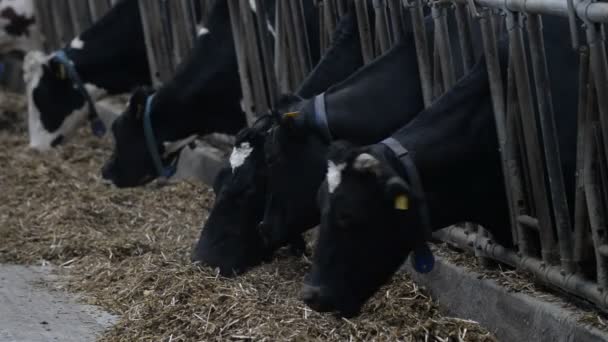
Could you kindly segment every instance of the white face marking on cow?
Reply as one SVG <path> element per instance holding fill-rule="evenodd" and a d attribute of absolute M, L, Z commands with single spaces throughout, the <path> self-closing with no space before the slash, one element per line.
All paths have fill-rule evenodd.
<path fill-rule="evenodd" d="M 250 146 L 249 142 L 244 142 L 233 149 L 229 159 L 232 168 L 233 174 L 237 168 L 243 165 L 246 160 L 251 154 L 253 151 L 253 147 Z"/>
<path fill-rule="evenodd" d="M 333 161 L 328 161 L 328 168 L 326 178 L 328 183 L 328 187 L 329 193 L 333 193 L 337 189 L 341 182 L 342 171 L 345 169 L 346 165 L 345 163 L 340 163 L 336 165 Z"/>
<path fill-rule="evenodd" d="M 361 153 L 355 160 L 353 164 L 353 168 L 358 171 L 370 171 L 375 172 L 377 169 L 380 163 L 379 162 L 375 157 L 370 154 L 366 153 Z"/>
<path fill-rule="evenodd" d="M 257 10 L 255 0 L 249 0 L 250 8 L 251 8 L 253 12 L 257 12 Z"/>
<path fill-rule="evenodd" d="M 199 37 L 207 34 L 210 32 L 206 27 L 201 26 L 199 29 L 197 34 Z"/>
<path fill-rule="evenodd" d="M 84 45 L 84 41 L 81 40 L 80 37 L 77 36 L 71 41 L 70 46 L 73 49 L 83 49 Z"/>
<path fill-rule="evenodd" d="M 32 51 L 26 55 L 23 68 L 24 72 L 24 79 L 26 83 L 26 93 L 28 101 L 28 128 L 30 140 L 30 147 L 39 150 L 49 150 L 53 141 L 60 136 L 62 136 L 67 139 L 73 134 L 81 123 L 85 121 L 88 113 L 88 106 L 85 102 L 82 107 L 76 109 L 69 113 L 58 129 L 53 132 L 49 132 L 43 127 L 40 110 L 33 100 L 33 92 L 38 87 L 44 71 L 43 67 L 53 56 L 45 56 L 42 52 L 36 51 Z M 104 95 L 106 91 L 91 84 L 85 84 L 85 87 L 94 100 Z"/>

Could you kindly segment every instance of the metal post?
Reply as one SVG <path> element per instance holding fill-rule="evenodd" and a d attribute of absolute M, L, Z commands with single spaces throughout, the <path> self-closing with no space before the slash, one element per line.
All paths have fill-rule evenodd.
<path fill-rule="evenodd" d="M 273 106 L 278 99 L 278 92 L 277 79 L 273 65 L 273 57 L 271 46 L 271 42 L 272 40 L 267 29 L 268 19 L 267 13 L 269 12 L 265 1 L 259 0 L 255 0 L 257 9 L 258 9 L 257 14 L 258 19 L 257 22 L 258 33 L 260 37 L 260 48 L 262 56 L 264 70 L 263 72 L 267 87 L 268 105 Z"/>
<path fill-rule="evenodd" d="M 91 25 L 92 21 L 89 8 L 87 2 L 80 0 L 68 0 L 67 4 L 72 20 L 72 24 L 73 30 L 76 35 L 81 33 L 85 30 Z"/>
<path fill-rule="evenodd" d="M 544 174 L 545 164 L 540 149 L 538 138 L 536 133 L 538 132 L 531 91 L 529 82 L 527 61 L 525 57 L 523 49 L 524 45 L 522 33 L 523 29 L 521 24 L 517 18 L 516 14 L 509 12 L 507 17 L 509 30 L 511 54 L 515 71 L 515 78 L 521 109 L 521 118 L 523 123 L 524 135 L 528 165 L 530 169 L 532 182 L 532 192 L 534 199 L 535 206 L 540 225 L 540 232 L 543 261 L 552 264 L 555 262 L 556 256 L 555 238 L 549 209 Z"/>
<path fill-rule="evenodd" d="M 374 48 L 373 41 L 367 8 L 366 0 L 354 0 L 357 18 L 363 58 L 364 64 L 368 64 L 373 60 L 374 56 Z"/>
<path fill-rule="evenodd" d="M 443 77 L 443 81 L 444 91 L 449 90 L 456 82 L 455 72 L 452 63 L 452 54 L 451 43 L 449 37 L 447 21 L 447 9 L 444 5 L 434 4 L 432 7 L 432 14 L 435 25 L 435 39 L 437 40 L 437 44 L 441 69 L 441 73 Z"/>
<path fill-rule="evenodd" d="M 387 51 L 390 47 L 390 42 L 388 26 L 387 19 L 386 7 L 386 3 L 382 0 L 374 0 L 373 3 L 375 15 L 375 31 L 379 44 L 379 48 L 380 52 L 378 55 L 382 54 Z"/>
<path fill-rule="evenodd" d="M 403 21 L 400 0 L 388 0 L 390 19 L 391 19 L 392 39 L 392 43 L 394 44 L 402 39 L 404 34 Z"/>
<path fill-rule="evenodd" d="M 455 17 L 457 25 L 460 48 L 464 72 L 466 75 L 473 65 L 474 64 L 473 51 L 471 39 L 471 34 L 468 20 L 467 19 L 468 13 L 464 4 L 455 4 Z"/>
<path fill-rule="evenodd" d="M 577 148 L 576 169 L 575 178 L 576 176 L 574 225 L 574 262 L 579 266 L 589 260 L 589 252 L 587 240 L 589 222 L 587 212 L 587 206 L 584 187 L 584 180 L 585 132 L 585 126 L 587 119 L 587 102 L 589 90 L 589 55 L 586 47 L 582 46 L 579 49 L 579 83 L 577 125 Z"/>
<path fill-rule="evenodd" d="M 590 64 L 593 71 L 593 78 L 598 94 L 608 94 L 608 70 L 605 44 L 600 33 L 600 25 L 585 21 L 586 29 L 587 43 L 590 50 L 591 62 Z M 599 110 L 600 119 L 599 120 L 604 143 L 608 143 L 608 96 L 603 95 L 597 97 Z M 606 149 L 605 159 L 608 160 L 608 149 Z"/>
<path fill-rule="evenodd" d="M 527 24 L 532 66 L 536 91 L 542 137 L 549 187 L 549 193 L 552 205 L 558 239 L 562 267 L 566 273 L 572 273 L 574 269 L 572 258 L 573 248 L 572 243 L 571 222 L 566 195 L 557 136 L 557 130 L 554 115 L 548 68 L 546 60 L 540 15 L 532 14 L 528 16 Z"/>
<path fill-rule="evenodd" d="M 255 119 L 253 113 L 253 100 L 252 91 L 250 87 L 250 80 L 248 67 L 246 57 L 246 52 L 243 40 L 244 36 L 241 23 L 239 0 L 227 0 L 229 9 L 233 38 L 233 42 L 235 46 L 240 79 L 243 98 L 242 100 L 245 113 L 249 124 L 253 123 Z"/>
<path fill-rule="evenodd" d="M 409 7 L 410 11 L 413 32 L 416 49 L 420 81 L 425 107 L 429 107 L 432 103 L 433 96 L 432 77 L 432 70 L 430 62 L 429 46 L 426 34 L 422 4 L 422 0 L 414 0 L 412 4 L 407 3 L 407 0 L 403 0 L 405 5 Z"/>
<path fill-rule="evenodd" d="M 94 22 L 98 21 L 104 14 L 108 12 L 112 5 L 109 1 L 105 0 L 88 0 L 88 3 L 90 12 L 91 20 Z"/>

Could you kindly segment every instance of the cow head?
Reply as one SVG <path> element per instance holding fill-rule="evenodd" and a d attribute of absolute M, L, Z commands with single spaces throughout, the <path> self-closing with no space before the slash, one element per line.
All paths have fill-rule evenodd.
<path fill-rule="evenodd" d="M 149 96 L 153 94 L 154 90 L 148 87 L 140 87 L 132 95 L 126 109 L 112 124 L 112 135 L 114 139 L 114 149 L 112 155 L 102 168 L 102 175 L 104 179 L 111 181 L 118 187 L 132 187 L 144 185 L 159 176 L 147 145 L 144 130 L 144 114 Z M 158 128 L 154 133 L 158 144 L 156 147 L 164 166 L 175 165 L 180 149 L 171 146 L 182 142 L 165 142 L 158 134 Z M 150 115 L 153 122 L 154 119 L 155 108 L 152 104 Z"/>
<path fill-rule="evenodd" d="M 228 276 L 241 273 L 251 267 L 258 265 L 272 253 L 265 245 L 257 229 L 258 223 L 262 220 L 266 190 L 266 179 L 267 175 L 264 157 L 264 138 L 270 125 L 270 117 L 264 117 L 258 121 L 250 128 L 245 129 L 238 134 L 235 146 L 230 157 L 230 165 L 222 169 L 214 184 L 214 189 L 216 196 L 215 203 L 205 224 L 198 242 L 193 252 L 192 260 L 197 261 L 209 266 L 219 268 L 221 275 Z"/>
<path fill-rule="evenodd" d="M 319 213 L 316 201 L 316 190 L 323 179 L 326 162 L 326 154 L 328 143 L 315 129 L 314 120 L 305 108 L 294 111 L 294 105 L 280 111 L 277 118 L 277 122 L 266 137 L 265 150 L 269 181 L 265 212 L 261 230 L 266 240 L 272 245 L 278 246 L 318 224 Z"/>
<path fill-rule="evenodd" d="M 86 119 L 88 111 L 85 100 L 68 76 L 64 66 L 55 59 L 53 55 L 46 56 L 36 50 L 27 54 L 24 61 L 24 79 L 26 83 L 26 89 L 28 100 L 28 124 L 30 140 L 30 147 L 41 150 L 46 150 L 62 143 L 73 134 L 78 126 Z"/>
<path fill-rule="evenodd" d="M 318 199 L 321 209 L 321 226 L 314 257 L 312 269 L 303 288 L 303 299 L 312 308 L 319 311 L 336 311 L 345 316 L 355 315 L 369 297 L 395 273 L 411 251 L 424 242 L 424 237 L 419 226 L 419 219 L 414 210 L 418 202 L 411 193 L 409 184 L 399 176 L 392 166 L 390 153 L 381 144 L 363 148 L 356 148 L 345 142 L 336 142 L 330 148 L 326 179 L 319 189 Z"/>

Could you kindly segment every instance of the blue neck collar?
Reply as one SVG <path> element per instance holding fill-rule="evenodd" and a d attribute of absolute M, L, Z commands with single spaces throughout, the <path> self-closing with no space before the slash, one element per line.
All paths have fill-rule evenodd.
<path fill-rule="evenodd" d="M 94 102 L 81 79 L 74 65 L 73 61 L 69 58 L 64 50 L 57 50 L 53 58 L 65 68 L 67 76 L 74 84 L 79 93 L 83 96 L 89 107 L 89 115 L 88 117 L 91 129 L 95 136 L 102 137 L 106 132 L 106 128 L 104 124 L 101 120 L 96 109 Z"/>
<path fill-rule="evenodd" d="M 152 103 L 156 94 L 151 94 L 146 100 L 145 109 L 143 119 L 143 125 L 146 144 L 148 151 L 151 156 L 158 176 L 165 178 L 169 178 L 175 174 L 176 170 L 176 165 L 170 165 L 166 167 L 163 166 L 162 159 L 159 153 L 158 144 L 152 128 L 151 114 Z"/>

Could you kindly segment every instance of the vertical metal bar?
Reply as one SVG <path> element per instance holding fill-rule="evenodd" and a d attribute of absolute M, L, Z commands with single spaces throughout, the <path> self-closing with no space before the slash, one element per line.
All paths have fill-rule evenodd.
<path fill-rule="evenodd" d="M 88 3 L 81 0 L 68 0 L 67 3 L 71 18 L 72 18 L 72 25 L 75 35 L 82 33 L 86 29 L 91 25 L 92 21 L 90 15 L 90 11 L 88 7 Z"/>
<path fill-rule="evenodd" d="M 473 65 L 474 63 L 472 42 L 471 41 L 471 34 L 470 29 L 467 18 L 468 14 L 466 10 L 466 5 L 457 3 L 455 5 L 455 17 L 457 25 L 461 55 L 464 73 L 467 74 Z"/>
<path fill-rule="evenodd" d="M 415 44 L 416 48 L 418 66 L 424 103 L 426 108 L 432 104 L 433 95 L 432 76 L 432 70 L 430 62 L 429 46 L 426 33 L 422 4 L 422 0 L 414 0 L 413 4 L 409 5 Z M 407 4 L 407 0 L 402 1 Z"/>
<path fill-rule="evenodd" d="M 394 44 L 402 39 L 404 34 L 404 26 L 402 14 L 400 0 L 388 0 L 389 10 L 391 22 L 392 34 L 392 44 Z"/>
<path fill-rule="evenodd" d="M 435 37 L 436 37 L 440 63 L 441 67 L 441 73 L 443 77 L 443 81 L 444 91 L 446 91 L 452 87 L 456 82 L 456 76 L 451 61 L 452 54 L 451 43 L 449 37 L 447 21 L 447 8 L 443 6 L 439 7 L 440 5 L 437 4 L 432 6 L 432 14 L 435 25 Z"/>
<path fill-rule="evenodd" d="M 588 105 L 587 122 L 585 126 L 585 161 L 584 172 L 585 192 L 590 225 L 595 248 L 597 279 L 597 283 L 602 289 L 606 289 L 608 285 L 608 265 L 607 258 L 600 253 L 600 246 L 606 245 L 606 232 L 607 220 L 602 211 L 600 200 L 599 187 L 601 186 L 597 166 L 597 160 L 598 154 L 597 145 L 594 136 L 599 130 L 597 126 L 597 117 L 594 106 L 597 97 L 594 90 L 590 90 L 590 99 L 587 104 Z"/>
<path fill-rule="evenodd" d="M 519 250 L 528 251 L 528 244 L 525 234 L 514 233 L 518 232 L 516 218 L 516 204 L 521 198 L 521 183 L 520 176 L 521 172 L 515 159 L 514 139 L 509 139 L 507 132 L 507 124 L 504 93 L 498 46 L 495 33 L 489 20 L 490 12 L 488 9 L 482 11 L 479 21 L 490 87 L 496 128 L 504 180 L 505 191 L 509 208 L 509 213 L 513 235 L 522 236 L 523 240 Z M 515 90 L 513 78 L 508 79 L 510 100 L 514 102 Z M 460 13 L 461 21 L 466 14 Z"/>
<path fill-rule="evenodd" d="M 561 164 L 561 158 L 558 144 L 557 129 L 555 121 L 549 75 L 542 32 L 540 15 L 534 14 L 528 14 L 527 26 L 533 74 L 536 91 L 542 137 L 549 188 L 549 193 L 552 204 L 558 239 L 558 243 L 562 268 L 565 272 L 570 273 L 574 272 L 574 266 L 572 258 L 573 250 L 572 229 Z"/>
<path fill-rule="evenodd" d="M 252 92 L 254 96 L 255 104 L 254 117 L 257 113 L 266 112 L 270 105 L 267 90 L 264 83 L 264 68 L 262 63 L 258 41 L 266 37 L 261 36 L 263 32 L 256 32 L 256 27 L 254 17 L 250 6 L 241 4 L 240 9 L 241 20 L 242 26 L 246 39 L 244 43 L 245 45 L 248 67 L 252 84 Z M 264 9 L 257 8 L 258 13 Z M 268 30 L 265 26 L 263 28 L 264 32 Z"/>
<path fill-rule="evenodd" d="M 150 69 L 152 82 L 155 87 L 159 87 L 163 83 L 168 80 L 172 73 L 173 68 L 172 63 L 170 43 L 167 39 L 161 18 L 161 4 L 155 0 L 138 0 L 139 5 L 143 30 Z"/>
<path fill-rule="evenodd" d="M 515 13 L 508 12 L 507 18 L 508 22 L 510 41 L 512 55 L 514 59 L 515 78 L 521 109 L 521 118 L 523 123 L 526 152 L 532 180 L 532 192 L 539 222 L 539 229 L 541 237 L 542 257 L 544 262 L 551 264 L 555 264 L 557 255 L 554 235 L 548 202 L 544 174 L 545 164 L 540 150 L 540 146 L 537 135 L 538 130 L 528 75 L 528 68 L 526 58 L 524 54 L 523 29 Z"/>
<path fill-rule="evenodd" d="M 374 0 L 373 3 L 375 15 L 375 28 L 376 36 L 378 39 L 380 51 L 378 55 L 382 54 L 387 51 L 390 47 L 390 42 L 387 21 L 385 1 L 381 0 Z"/>
<path fill-rule="evenodd" d="M 293 68 L 294 72 L 290 74 L 290 77 L 295 76 L 295 80 L 298 82 L 305 77 L 304 62 L 305 58 L 301 49 L 298 49 L 297 38 L 297 34 L 294 28 L 293 15 L 290 4 L 291 0 L 288 0 L 283 3 L 281 7 L 281 17 L 283 21 L 283 27 L 286 34 L 286 39 L 284 42 L 286 49 L 290 54 L 294 54 L 296 58 L 287 58 L 285 61 Z M 293 89 L 294 85 L 291 81 L 289 89 Z"/>
<path fill-rule="evenodd" d="M 300 68 L 302 72 L 300 81 L 304 79 L 312 68 L 312 64 L 310 54 L 310 50 L 308 46 L 306 23 L 301 5 L 300 0 L 289 0 L 287 2 L 291 18 L 292 28 L 290 29 L 294 31 L 295 40 L 293 41 L 297 55 L 299 60 Z"/>
<path fill-rule="evenodd" d="M 593 80 L 598 94 L 608 94 L 608 68 L 607 63 L 606 48 L 600 32 L 600 25 L 589 22 L 586 22 L 586 30 L 587 42 L 590 50 L 591 62 L 591 67 L 593 71 Z M 600 118 L 600 125 L 604 143 L 608 143 L 608 96 L 598 96 L 598 103 Z M 606 149 L 606 155 L 604 156 L 608 161 L 608 149 Z"/>
<path fill-rule="evenodd" d="M 589 222 L 587 212 L 587 205 L 585 196 L 584 181 L 583 173 L 584 175 L 585 137 L 585 126 L 587 119 L 587 102 L 589 90 L 589 55 L 586 47 L 581 46 L 579 50 L 579 81 L 577 131 L 577 146 L 576 169 L 575 178 L 576 176 L 574 223 L 574 253 L 573 257 L 576 264 L 581 265 L 587 261 L 589 252 L 587 246 L 588 228 Z"/>
<path fill-rule="evenodd" d="M 269 23 L 267 14 L 268 9 L 265 1 L 259 0 L 255 0 L 256 2 L 258 20 L 257 21 L 257 26 L 260 38 L 260 48 L 262 55 L 262 60 L 264 69 L 264 73 L 267 89 L 267 93 L 269 102 L 268 105 L 271 106 L 275 104 L 278 99 L 278 92 L 277 79 L 273 65 L 274 62 L 270 44 L 271 40 L 267 27 Z"/>
<path fill-rule="evenodd" d="M 231 25 L 233 36 L 233 42 L 235 46 L 236 53 L 242 92 L 243 97 L 242 102 L 249 126 L 251 125 L 255 119 L 253 113 L 253 97 L 251 87 L 251 82 L 247 63 L 245 46 L 244 43 L 244 36 L 242 28 L 240 12 L 239 0 L 227 0 L 229 9 Z"/>
<path fill-rule="evenodd" d="M 367 64 L 373 60 L 374 56 L 374 48 L 370 25 L 369 20 L 366 1 L 364 0 L 354 0 L 357 18 L 363 58 L 364 64 Z"/>
<path fill-rule="evenodd" d="M 91 20 L 94 22 L 98 21 L 110 8 L 112 5 L 109 1 L 105 0 L 88 0 L 89 9 L 90 9 Z"/>

